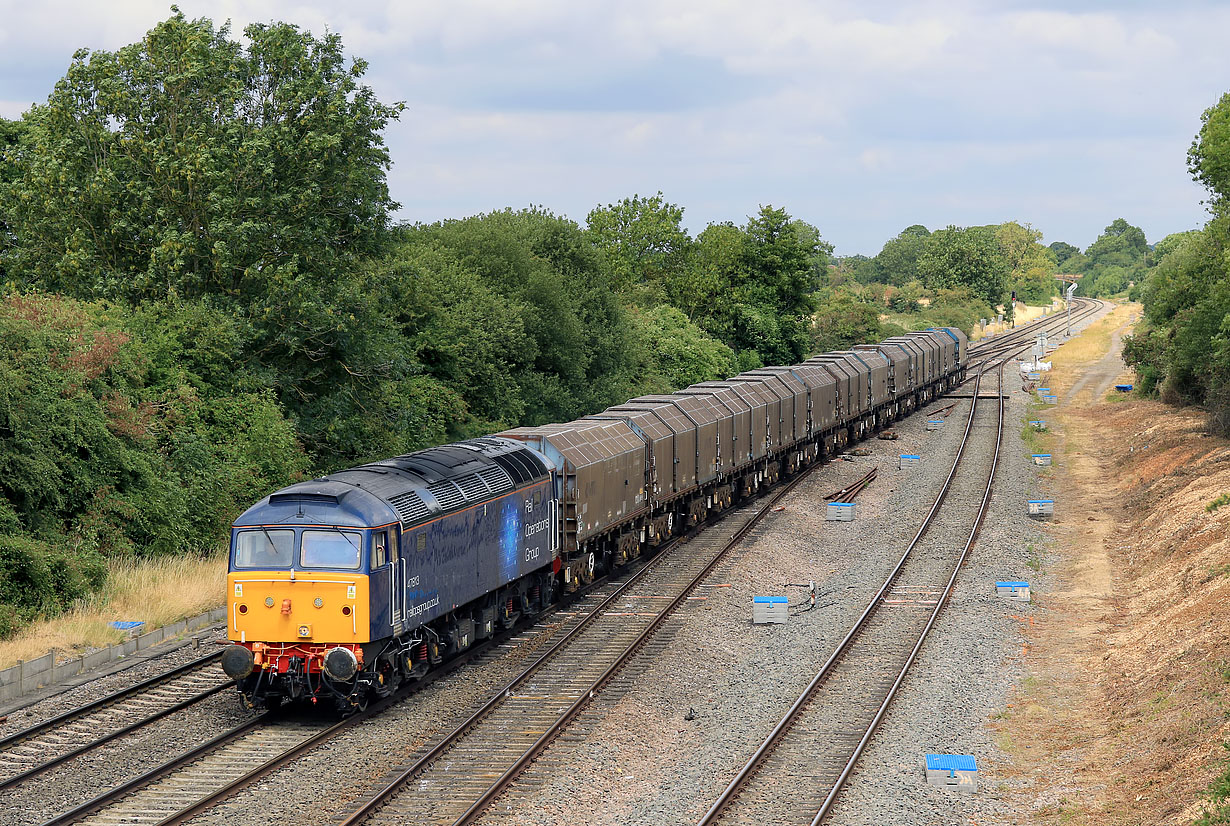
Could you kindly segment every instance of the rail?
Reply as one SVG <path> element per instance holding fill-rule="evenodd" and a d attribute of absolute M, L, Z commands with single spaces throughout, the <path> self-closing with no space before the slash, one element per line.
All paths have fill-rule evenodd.
<path fill-rule="evenodd" d="M 879 612 L 920 541 L 927 533 L 948 496 L 966 454 L 979 403 L 979 391 L 989 360 L 983 360 L 974 379 L 975 386 L 969 414 L 958 451 L 941 489 L 921 525 L 894 568 L 845 636 L 780 721 L 726 787 L 700 820 L 697 826 L 707 826 L 720 820 L 749 785 L 768 759 L 786 739 L 821 687 L 834 672 L 854 643 L 867 628 L 872 617 Z M 1004 412 L 1003 369 L 1007 358 L 1001 358 L 998 367 L 998 402 L 995 446 L 983 494 L 968 537 L 953 566 L 944 588 L 904 662 L 819 808 L 811 823 L 817 824 L 826 814 L 878 726 L 950 594 L 958 573 L 975 541 L 989 503 L 1002 440 Z"/>

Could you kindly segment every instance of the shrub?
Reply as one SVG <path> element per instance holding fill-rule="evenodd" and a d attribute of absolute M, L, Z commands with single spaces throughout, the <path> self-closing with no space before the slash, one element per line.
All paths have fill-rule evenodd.
<path fill-rule="evenodd" d="M 103 585 L 107 571 L 101 557 L 81 547 L 72 547 L 66 538 L 58 537 L 48 541 L 12 534 L 0 536 L 0 636 L 7 636 L 15 630 L 21 620 L 27 620 L 39 613 L 52 613 L 64 610 L 75 601 Z"/>

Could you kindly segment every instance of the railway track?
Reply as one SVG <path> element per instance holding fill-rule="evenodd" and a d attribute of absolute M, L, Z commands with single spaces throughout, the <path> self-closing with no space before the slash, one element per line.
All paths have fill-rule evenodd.
<path fill-rule="evenodd" d="M 343 826 L 414 823 L 462 824 L 473 822 L 530 763 L 544 753 L 552 741 L 643 647 L 710 572 L 744 539 L 781 498 L 808 474 L 804 472 L 771 496 L 734 510 L 720 525 L 691 538 L 680 552 L 661 555 L 639 573 L 620 584 L 614 593 L 593 610 L 588 620 L 560 641 L 467 720 L 423 754 L 343 822 Z M 732 517 L 736 530 L 728 532 Z"/>
<path fill-rule="evenodd" d="M 1039 332 L 1045 331 L 1049 334 L 1061 332 L 1067 328 L 1069 322 L 1065 313 L 1041 318 L 1021 327 L 994 337 L 983 339 L 969 346 L 971 357 L 982 358 L 979 364 L 988 362 L 998 356 L 1020 352 L 1022 343 L 1030 343 Z M 1086 298 L 1073 298 L 1074 305 L 1071 322 L 1075 324 L 1099 312 L 1110 304 L 1102 300 Z"/>
<path fill-rule="evenodd" d="M 202 657 L 80 707 L 0 739 L 0 791 L 11 788 L 75 758 L 97 749 L 207 698 L 231 685 L 217 664 L 221 654 L 213 653 Z"/>
<path fill-rule="evenodd" d="M 312 749 L 317 748 L 357 724 L 406 699 L 407 691 L 371 706 L 362 712 L 331 723 L 309 718 L 294 718 L 273 711 L 241 724 L 151 770 L 46 821 L 43 826 L 83 823 L 103 825 L 139 823 L 167 826 L 182 823 Z M 575 619 L 565 624 L 565 638 L 597 617 L 644 614 L 633 605 L 616 610 L 612 608 L 620 599 L 635 600 L 624 591 L 635 581 L 665 587 L 663 580 L 648 575 L 648 570 L 667 572 L 673 567 L 663 563 L 673 555 L 666 549 L 640 569 L 629 572 L 626 579 L 601 583 L 566 609 Z M 414 692 L 508 639 L 500 638 L 454 661 L 449 669 L 429 673 L 428 679 L 411 687 Z M 724 519 L 687 538 L 689 549 L 720 541 L 728 522 Z M 764 512 L 793 486 L 791 482 L 772 495 L 735 512 Z M 511 686 L 492 697 L 492 704 L 512 699 Z M 576 661 L 564 667 L 577 669 Z"/>
<path fill-rule="evenodd" d="M 619 629 L 606 629 L 611 644 L 546 655 L 468 721 L 458 738 L 440 744 L 379 793 L 346 823 L 395 821 L 407 815 L 432 822 L 463 823 L 478 814 L 550 741 L 603 685 L 649 639 L 671 611 L 686 598 L 686 587 L 661 612 L 662 600 L 654 599 L 694 574 L 693 584 L 705 575 L 692 567 L 698 558 L 711 560 L 705 570 L 715 565 L 725 551 L 728 520 L 689 539 L 690 559 L 665 565 L 670 553 L 658 554 L 644 572 L 596 590 L 577 607 L 576 633 L 594 623 L 594 641 L 603 617 L 619 618 Z M 405 697 L 396 697 L 336 724 L 258 717 L 87 803 L 47 821 L 47 826 L 71 823 L 179 823 Z M 404 812 L 405 789 L 462 789 L 459 765 L 468 763 L 483 778 L 470 782 L 467 793 L 456 795 L 451 809 L 435 799 L 427 813 L 412 808 L 423 801 L 410 793 L 411 808 Z M 785 487 L 768 499 L 738 510 L 739 533 L 745 533 L 789 487 Z M 541 709 L 545 699 L 558 701 L 555 721 L 530 719 L 528 708 Z M 496 732 L 497 746 L 484 746 L 479 728 Z M 482 760 L 498 754 L 497 766 L 479 769 Z M 652 594 L 624 592 L 638 581 Z M 1037 327 L 1018 330 L 1017 335 L 1031 338 Z M 996 343 L 1000 348 L 1009 341 L 1002 335 Z M 1096 311 L 1096 305 L 1074 319 Z M 595 660 L 610 664 L 598 669 Z"/>
<path fill-rule="evenodd" d="M 791 708 L 701 819 L 698 826 L 714 824 L 819 823 L 826 814 L 872 736 L 950 594 L 957 575 L 976 538 L 989 503 L 1002 440 L 1004 408 L 1002 359 L 997 368 L 997 400 L 992 404 L 978 397 L 987 366 L 980 368 L 962 441 L 950 472 L 927 517 L 895 567 L 857 621 Z M 987 442 L 987 450 L 972 446 L 975 441 Z"/>
<path fill-rule="evenodd" d="M 143 773 L 43 822 L 43 826 L 66 826 L 70 824 L 157 824 L 163 826 L 185 822 L 311 750 L 324 745 L 355 726 L 378 715 L 468 663 L 485 656 L 495 656 L 498 649 L 517 645 L 534 636 L 528 624 L 488 640 L 391 696 L 368 706 L 364 711 L 337 720 L 286 709 L 267 712 L 238 725 Z M 575 612 L 584 615 L 584 606 Z M 532 618 L 535 624 L 543 615 Z"/>

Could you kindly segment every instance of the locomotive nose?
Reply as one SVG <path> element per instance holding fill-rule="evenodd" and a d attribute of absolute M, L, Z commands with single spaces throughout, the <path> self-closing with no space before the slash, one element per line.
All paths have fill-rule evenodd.
<path fill-rule="evenodd" d="M 254 653 L 246 647 L 241 645 L 230 645 L 223 652 L 221 659 L 222 667 L 227 676 L 236 681 L 241 680 L 251 674 L 254 668 Z"/>

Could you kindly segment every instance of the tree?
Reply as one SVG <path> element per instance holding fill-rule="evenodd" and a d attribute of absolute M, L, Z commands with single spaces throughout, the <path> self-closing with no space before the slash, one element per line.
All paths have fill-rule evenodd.
<path fill-rule="evenodd" d="M 710 225 L 697 236 L 693 253 L 686 268 L 670 277 L 667 284 L 667 292 L 670 302 L 685 313 L 689 319 L 723 338 L 720 319 L 725 315 L 730 303 L 729 295 L 735 284 L 744 280 L 744 247 L 747 239 L 742 230 L 729 222 Z M 716 301 L 716 296 L 728 296 L 725 302 Z"/>
<path fill-rule="evenodd" d="M 1123 218 L 1116 218 L 1084 253 L 1094 266 L 1100 263 L 1126 263 L 1142 261 L 1148 251 L 1148 243 L 1142 230 L 1138 227 L 1131 225 Z"/>
<path fill-rule="evenodd" d="M 627 398 L 635 361 L 631 328 L 603 256 L 576 223 L 542 209 L 506 210 L 418 227 L 406 232 L 406 240 L 415 247 L 434 247 L 447 253 L 446 258 L 517 311 L 527 343 L 508 349 L 521 407 L 523 424 L 565 421 Z M 441 339 L 434 347 L 445 351 L 454 346 Z M 465 323 L 482 324 L 481 316 L 469 316 Z M 491 394 L 492 389 L 480 386 L 472 391 Z M 432 277 L 433 267 L 422 271 L 422 277 Z M 406 335 L 414 334 L 414 326 L 406 324 Z M 508 319 L 500 316 L 495 323 L 505 325 Z"/>
<path fill-rule="evenodd" d="M 745 250 L 747 280 L 745 284 L 754 290 L 763 289 L 769 292 L 769 303 L 782 313 L 792 316 L 804 315 L 813 308 L 812 296 L 819 284 L 819 275 L 827 265 L 827 253 L 830 247 L 821 241 L 818 230 L 801 222 L 793 221 L 785 209 L 776 209 L 771 206 L 761 206 L 760 212 L 749 219 L 745 229 L 748 240 Z"/>
<path fill-rule="evenodd" d="M 1092 296 L 1112 295 L 1126 289 L 1129 282 L 1144 279 L 1149 248 L 1143 230 L 1130 224 L 1125 219 L 1119 218 L 1112 222 L 1085 252 L 1082 256 L 1075 256 L 1068 261 L 1068 270 L 1085 274 L 1081 289 L 1082 294 Z"/>
<path fill-rule="evenodd" d="M 1057 241 L 1050 244 L 1049 249 L 1055 254 L 1057 267 L 1062 270 L 1069 259 L 1076 255 L 1080 254 L 1079 248 L 1062 241 Z"/>
<path fill-rule="evenodd" d="M 6 255 L 8 268 L 27 284 L 80 296 L 137 300 L 162 297 L 171 289 L 184 297 L 217 294 L 246 299 L 263 295 L 274 282 L 291 293 L 304 275 L 326 278 L 380 247 L 392 202 L 384 178 L 390 161 L 379 132 L 402 111 L 401 104 L 385 105 L 360 81 L 367 68 L 361 59 L 347 64 L 339 35 L 329 33 L 319 40 L 289 24 L 248 25 L 245 45 L 230 39 L 229 26 L 217 28 L 207 19 L 188 20 L 177 10 L 138 42 L 114 52 L 79 50 L 48 100 L 25 114 L 26 133 L 16 152 L 14 180 L 0 184 L 0 200 L 10 205 L 15 244 Z"/>
<path fill-rule="evenodd" d="M 664 279 L 684 266 L 692 240 L 682 228 L 683 207 L 668 203 L 659 191 L 655 196 L 642 198 L 638 195 L 591 211 L 587 217 L 585 235 L 607 255 L 619 288 L 626 289 L 632 286 L 660 285 Z"/>
<path fill-rule="evenodd" d="M 7 214 L 9 210 L 3 197 L 5 186 L 12 183 L 15 177 L 15 158 L 24 127 L 24 122 L 0 118 L 0 281 L 4 280 L 5 271 L 4 258 L 5 252 L 14 244 L 13 228 Z"/>
<path fill-rule="evenodd" d="M 918 269 L 924 283 L 929 289 L 967 287 L 980 299 L 993 306 L 999 303 L 1004 296 L 1009 272 L 1008 262 L 994 234 L 985 227 L 962 228 L 951 226 L 934 233 L 928 238 L 918 260 Z"/>
<path fill-rule="evenodd" d="M 785 210 L 764 205 L 742 228 L 729 223 L 712 224 L 697 236 L 688 265 L 668 280 L 667 294 L 671 302 L 701 327 L 736 352 L 741 365 L 780 364 L 798 360 L 808 349 L 808 328 L 816 291 L 827 274 L 831 246 L 822 240 L 818 228 L 792 218 Z"/>
<path fill-rule="evenodd" d="M 1057 271 L 1056 256 L 1053 250 L 1040 244 L 1042 233 L 1028 224 L 1023 225 L 1011 220 L 994 228 L 994 232 L 1010 268 L 1009 288 L 1017 294 L 1018 300 L 1041 304 L 1057 293 L 1058 288 L 1053 277 Z M 1012 307 L 1007 307 L 1006 312 L 1012 312 Z"/>
<path fill-rule="evenodd" d="M 1023 272 L 1026 260 L 1032 256 L 1042 237 L 1042 233 L 1028 224 L 1023 225 L 1015 221 L 1009 221 L 994 227 L 993 231 L 997 240 L 1014 275 Z"/>
<path fill-rule="evenodd" d="M 838 290 L 827 300 L 821 303 L 814 315 L 810 331 L 810 353 L 817 353 L 845 349 L 854 344 L 874 342 L 882 337 L 878 310 L 873 306 L 856 300 L 846 291 Z"/>
<path fill-rule="evenodd" d="M 1189 169 L 1195 180 L 1211 192 L 1212 219 L 1200 230 L 1170 235 L 1160 241 L 1150 255 L 1141 255 L 1143 233 L 1117 220 L 1091 249 L 1103 266 L 1100 278 L 1114 277 L 1116 269 L 1128 267 L 1133 275 L 1145 274 L 1143 285 L 1138 281 L 1136 290 L 1145 308 L 1144 321 L 1124 342 L 1124 360 L 1136 369 L 1143 390 L 1159 392 L 1163 402 L 1205 405 L 1210 430 L 1220 435 L 1230 435 L 1230 210 L 1225 209 L 1230 189 L 1230 93 L 1202 115 L 1202 125 L 1188 153 Z"/>
<path fill-rule="evenodd" d="M 1222 96 L 1216 105 L 1204 111 L 1201 118 L 1202 125 L 1189 150 L 1187 158 L 1189 170 L 1195 180 L 1209 190 L 1215 210 L 1223 208 L 1226 200 L 1230 197 L 1230 91 Z"/>
<path fill-rule="evenodd" d="M 919 225 L 912 225 L 887 242 L 875 259 L 879 280 L 887 284 L 900 286 L 919 278 L 918 259 L 930 234 L 926 227 Z"/>

